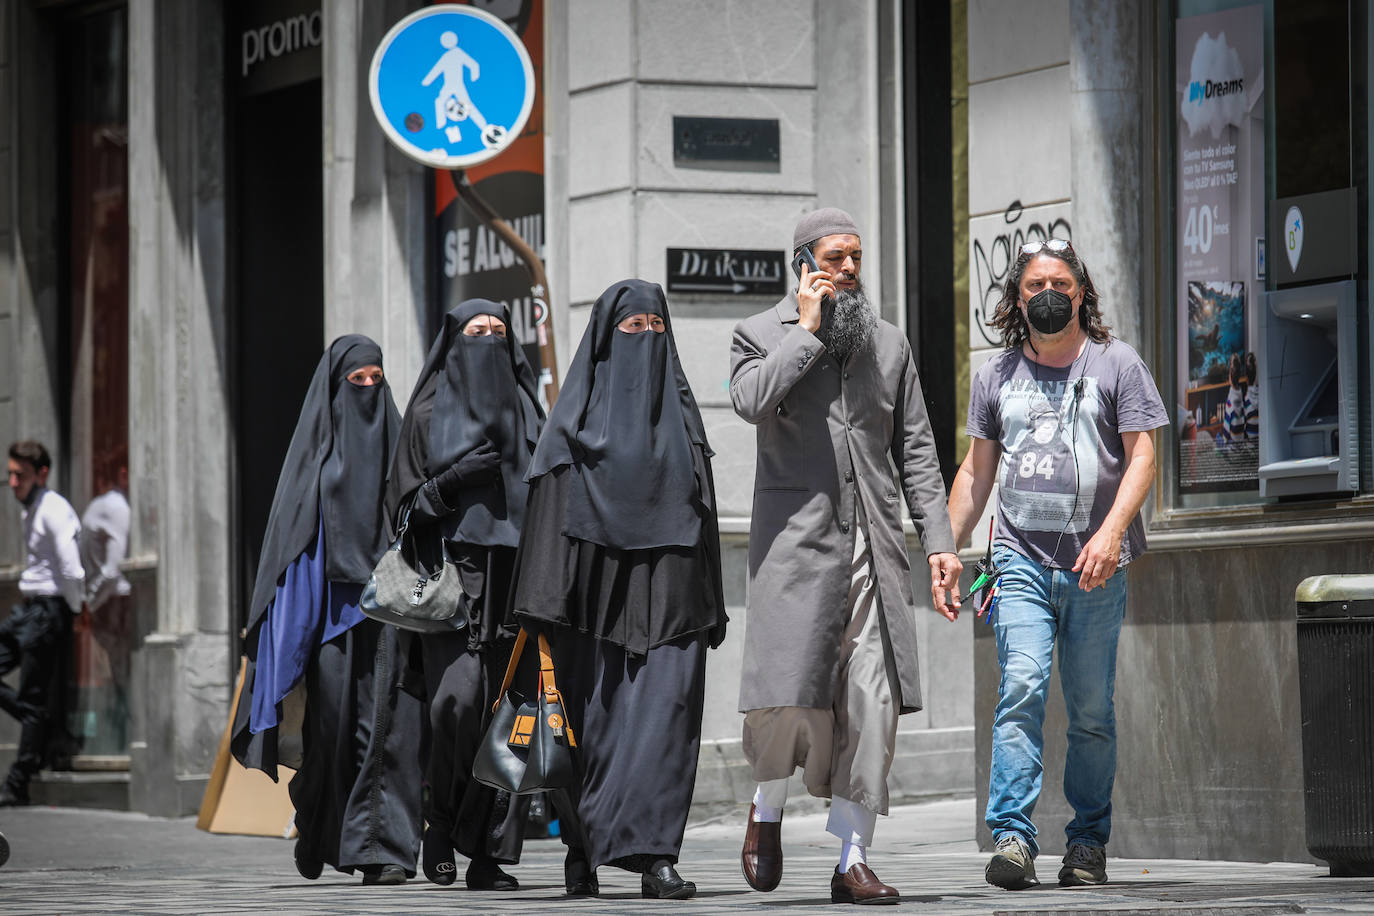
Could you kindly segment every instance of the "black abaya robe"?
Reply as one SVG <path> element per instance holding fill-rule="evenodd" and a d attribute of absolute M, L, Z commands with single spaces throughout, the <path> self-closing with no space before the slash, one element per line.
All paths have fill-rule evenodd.
<path fill-rule="evenodd" d="M 316 369 L 280 473 L 247 617 L 247 675 L 232 729 L 231 751 L 242 764 L 262 770 L 276 780 L 278 763 L 297 769 L 289 788 L 297 813 L 297 862 L 319 862 L 345 872 L 397 865 L 413 876 L 420 840 L 420 753 L 422 719 L 419 701 L 400 690 L 401 663 L 395 630 L 363 618 L 357 607 L 363 584 L 387 544 L 382 504 L 385 474 L 400 422 L 387 383 L 358 387 L 346 380 L 352 370 L 381 363 L 381 348 L 362 335 L 344 335 L 332 343 Z M 303 717 L 291 715 L 303 705 Z"/>
<path fill-rule="evenodd" d="M 717 528 L 714 512 L 702 521 L 702 537 L 693 548 L 668 547 L 622 550 L 567 537 L 560 532 L 568 472 L 561 467 L 532 482 L 512 604 L 515 619 L 531 632 L 544 632 L 550 641 L 556 677 L 577 742 L 581 783 L 564 798 L 554 796 L 561 817 L 578 825 L 566 834 L 570 845 L 582 844 L 592 867 L 609 864 L 639 872 L 654 859 L 677 861 L 694 790 L 704 698 L 705 653 L 722 641 L 727 620 L 721 589 Z M 529 650 L 521 660 L 520 684 L 534 684 L 538 654 Z M 709 473 L 699 449 L 693 449 L 698 472 L 709 487 Z"/>
<path fill-rule="evenodd" d="M 306 676 L 307 705 L 303 728 L 304 760 L 289 785 L 300 839 L 295 850 L 297 860 L 315 859 L 350 874 L 358 868 L 399 865 L 413 878 L 419 846 L 420 781 L 418 756 L 421 724 L 420 702 L 399 687 L 400 667 L 396 628 L 367 619 L 322 645 Z"/>
<path fill-rule="evenodd" d="M 407 511 L 416 537 L 441 537 L 464 586 L 452 633 L 423 633 L 415 636 L 427 704 L 425 777 L 429 787 L 423 811 L 431 836 L 443 836 L 462 856 L 518 863 L 529 804 L 472 780 L 472 767 L 515 636 L 504 620 L 512 567 L 527 495 L 524 477 L 543 418 L 534 375 L 514 337 L 464 338 L 463 327 L 476 316 L 489 315 L 511 326 L 508 311 L 498 303 L 477 299 L 463 302 L 449 312 L 423 366 L 401 425 L 400 439 L 388 482 L 388 512 L 396 525 Z M 483 442 L 490 442 L 501 455 L 498 481 L 462 488 L 453 506 L 448 506 L 430 482 Z"/>
<path fill-rule="evenodd" d="M 505 864 L 519 863 L 529 802 L 472 780 L 473 763 L 497 695 L 513 640 L 499 623 L 499 614 L 508 590 L 515 551 L 511 548 L 448 544 L 449 553 L 458 553 L 458 566 L 464 573 L 467 627 L 448 633 L 422 633 L 411 637 L 418 643 L 426 707 L 425 780 L 429 788 L 422 811 L 430 829 L 447 838 L 454 850 L 468 858 L 489 858 Z M 473 580 L 481 585 L 469 592 Z"/>
<path fill-rule="evenodd" d="M 549 637 L 556 676 L 578 744 L 580 783 L 570 794 L 580 844 L 592 868 L 608 863 L 643 873 L 657 859 L 677 860 L 695 783 L 704 690 L 705 651 L 722 641 L 727 623 L 721 586 L 718 529 L 708 447 L 700 414 L 677 357 L 666 300 L 658 285 L 632 279 L 613 284 L 599 297 L 529 468 L 530 492 L 516 565 L 511 614 L 520 625 Z M 621 330 L 619 324 L 642 313 L 661 317 L 659 330 Z"/>

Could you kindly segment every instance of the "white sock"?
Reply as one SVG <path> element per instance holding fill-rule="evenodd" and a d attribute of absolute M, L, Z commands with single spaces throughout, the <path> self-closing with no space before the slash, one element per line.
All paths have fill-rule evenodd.
<path fill-rule="evenodd" d="M 844 842 L 857 844 L 865 847 L 872 842 L 876 824 L 876 813 L 860 804 L 841 797 L 836 797 L 832 799 L 826 828 L 827 832 Z"/>
<path fill-rule="evenodd" d="M 782 818 L 788 791 L 788 779 L 767 780 L 758 784 L 753 798 L 754 810 L 754 821 L 759 822 L 779 822 Z"/>
<path fill-rule="evenodd" d="M 866 855 L 866 846 L 844 841 L 842 845 L 840 860 L 840 873 L 846 872 L 856 864 L 867 864 Z"/>

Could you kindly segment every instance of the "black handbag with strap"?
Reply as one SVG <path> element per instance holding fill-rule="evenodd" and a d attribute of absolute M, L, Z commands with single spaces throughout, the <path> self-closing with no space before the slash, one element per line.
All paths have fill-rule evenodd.
<path fill-rule="evenodd" d="M 537 694 L 532 700 L 511 686 L 519 660 L 528 637 L 523 628 L 517 637 L 497 701 L 493 708 L 493 718 L 484 736 L 474 761 L 473 776 L 478 782 L 519 795 L 569 788 L 578 780 L 573 752 L 577 745 L 555 678 L 552 659 L 546 636 L 539 634 L 540 674 Z"/>
<path fill-rule="evenodd" d="M 454 619 L 464 595 L 458 568 L 449 558 L 437 526 L 421 526 L 418 534 L 410 525 L 410 510 L 406 510 L 395 540 L 379 560 L 362 593 L 359 606 L 362 613 L 370 618 L 405 629 L 420 632 L 452 632 L 467 625 L 465 616 Z"/>

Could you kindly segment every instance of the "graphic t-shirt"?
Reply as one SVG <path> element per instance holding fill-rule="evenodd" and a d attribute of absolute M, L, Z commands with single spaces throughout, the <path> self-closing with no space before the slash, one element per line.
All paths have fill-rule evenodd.
<path fill-rule="evenodd" d="M 981 367 L 973 382 L 967 424 L 969 436 L 999 442 L 1001 450 L 998 478 L 1000 489 L 995 540 L 1044 565 L 1068 569 L 1111 510 L 1124 472 L 1126 453 L 1121 433 L 1150 431 L 1168 423 L 1168 414 L 1149 371 L 1134 349 L 1115 338 L 1104 345 L 1090 341 L 1071 366 L 1057 368 L 1034 363 L 1018 350 L 1006 350 Z M 1146 549 L 1143 521 L 1137 514 L 1124 537 L 1119 566 L 1124 566 Z"/>

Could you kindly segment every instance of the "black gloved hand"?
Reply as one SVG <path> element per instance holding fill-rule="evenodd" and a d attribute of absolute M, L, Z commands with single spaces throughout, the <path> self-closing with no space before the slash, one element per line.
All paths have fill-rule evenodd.
<path fill-rule="evenodd" d="M 434 483 L 440 497 L 447 506 L 457 506 L 459 493 L 464 488 L 495 484 L 500 478 L 501 455 L 489 441 L 484 441 L 475 448 L 463 456 L 451 467 L 436 477 Z"/>

